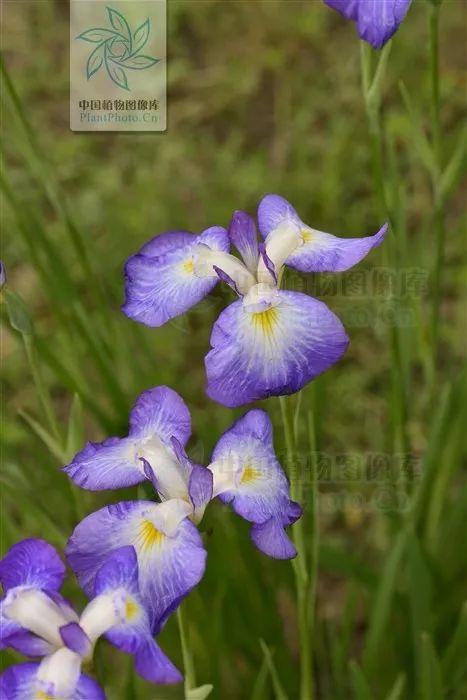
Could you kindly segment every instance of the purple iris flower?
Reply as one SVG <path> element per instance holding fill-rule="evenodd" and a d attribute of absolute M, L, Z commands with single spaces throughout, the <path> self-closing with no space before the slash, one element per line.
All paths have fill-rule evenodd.
<path fill-rule="evenodd" d="M 145 391 L 140 395 L 131 411 L 129 435 L 124 438 L 110 438 L 101 443 L 88 443 L 64 469 L 78 486 L 92 490 L 112 489 L 134 485 L 148 479 L 153 483 L 162 501 L 158 503 L 150 501 L 129 501 L 106 507 L 86 517 L 76 528 L 68 543 L 67 554 L 69 562 L 85 591 L 90 594 L 93 589 L 95 577 L 101 563 L 116 548 L 123 546 L 134 546 L 138 560 L 141 595 L 150 613 L 152 629 L 157 632 L 170 614 L 187 594 L 201 579 L 204 572 L 206 553 L 197 529 L 190 520 L 199 522 L 212 495 L 212 475 L 209 470 L 193 463 L 186 454 L 184 447 L 191 433 L 191 418 L 188 408 L 180 396 L 168 387 L 162 386 Z"/>
<path fill-rule="evenodd" d="M 301 515 L 301 507 L 290 499 L 288 481 L 275 455 L 272 436 L 272 425 L 268 416 L 263 410 L 253 409 L 238 420 L 222 436 L 215 447 L 209 468 L 214 475 L 214 495 L 219 497 L 224 503 L 231 503 L 236 513 L 252 523 L 251 537 L 255 545 L 264 553 L 274 558 L 283 559 L 293 558 L 297 553 L 284 528 L 294 523 Z"/>
<path fill-rule="evenodd" d="M 229 228 L 229 238 L 240 254 L 243 261 L 227 252 L 227 245 L 215 247 L 204 240 L 176 232 L 163 234 L 149 243 L 127 263 L 125 313 L 149 325 L 158 325 L 184 312 L 200 300 L 201 284 L 206 295 L 218 278 L 230 285 L 239 298 L 221 313 L 214 325 L 211 337 L 211 349 L 206 358 L 207 394 L 223 405 L 234 407 L 272 396 L 294 393 L 341 358 L 347 348 L 349 340 L 341 323 L 325 304 L 305 294 L 279 289 L 283 269 L 285 264 L 304 272 L 340 272 L 348 269 L 363 259 L 370 250 L 381 243 L 387 230 L 386 224 L 373 236 L 362 238 L 340 238 L 311 228 L 302 221 L 293 207 L 284 199 L 276 195 L 266 195 L 258 207 L 258 224 L 265 242 L 258 244 L 254 220 L 244 212 L 235 212 Z M 171 252 L 158 255 L 158 239 L 161 249 Z"/>
<path fill-rule="evenodd" d="M 327 5 L 338 11 L 346 18 L 355 22 L 360 38 L 372 45 L 376 49 L 380 49 L 394 34 L 405 17 L 412 0 L 323 0 Z"/>
<path fill-rule="evenodd" d="M 210 472 L 191 461 L 184 450 L 191 433 L 191 416 L 183 399 L 170 387 L 160 386 L 141 392 L 130 413 L 129 422 L 130 426 L 128 436 L 123 438 L 113 437 L 99 443 L 88 442 L 64 470 L 78 486 L 91 490 L 113 489 L 131 486 L 148 479 L 153 483 L 162 500 L 179 499 L 176 513 L 184 511 L 197 523 L 201 519 L 205 506 L 212 496 L 212 478 Z"/>
<path fill-rule="evenodd" d="M 163 653 L 153 638 L 149 616 L 140 594 L 136 553 L 132 547 L 125 547 L 115 550 L 100 567 L 95 578 L 92 598 L 80 616 L 58 592 L 64 578 L 65 568 L 54 548 L 40 539 L 29 539 L 14 545 L 0 563 L 0 578 L 5 595 L 1 602 L 1 624 L 2 646 L 9 646 L 31 657 L 44 656 L 42 662 L 16 665 L 6 670 L 0 678 L 0 696 L 6 700 L 34 697 L 69 698 L 73 700 L 96 700 L 106 697 L 94 681 L 81 673 L 81 662 L 91 660 L 96 641 L 103 634 L 119 649 L 134 656 L 136 670 L 145 679 L 158 683 L 172 683 L 181 681 L 181 674 Z"/>

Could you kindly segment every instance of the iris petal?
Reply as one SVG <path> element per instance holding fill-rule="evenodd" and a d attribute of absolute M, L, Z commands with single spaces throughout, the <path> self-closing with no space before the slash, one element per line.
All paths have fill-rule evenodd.
<path fill-rule="evenodd" d="M 214 326 L 211 337 L 211 349 L 205 360 L 208 384 L 207 393 L 213 399 L 229 407 L 238 406 L 271 396 L 294 393 L 341 358 L 348 346 L 348 338 L 340 321 L 325 304 L 304 294 L 286 291 L 278 291 L 278 305 L 257 313 L 246 311 L 242 301 L 234 302 L 221 313 Z"/>
<path fill-rule="evenodd" d="M 280 229 L 286 233 L 288 229 L 299 230 L 301 238 L 300 245 L 286 257 L 285 264 L 302 272 L 341 272 L 350 268 L 359 262 L 375 247 L 381 244 L 389 228 L 385 223 L 375 235 L 361 238 L 340 238 L 328 233 L 312 229 L 301 220 L 296 211 L 288 201 L 277 195 L 266 195 L 260 203 L 258 211 L 259 226 L 261 234 L 267 239 Z"/>
<path fill-rule="evenodd" d="M 192 257 L 197 244 L 201 243 L 216 251 L 229 252 L 229 241 L 227 231 L 221 227 L 211 227 L 198 236 L 182 232 L 169 234 L 165 234 L 163 245 L 157 246 L 157 239 L 148 244 L 137 254 L 129 258 L 125 266 L 126 292 L 126 299 L 122 309 L 127 316 L 148 326 L 157 327 L 182 314 L 200 301 L 213 289 L 217 282 L 217 277 L 202 278 L 195 274 Z M 170 236 L 177 238 L 170 247 Z M 159 253 L 159 247 L 167 252 Z"/>
<path fill-rule="evenodd" d="M 4 700 L 36 700 L 40 695 L 41 687 L 38 680 L 39 663 L 25 663 L 23 664 L 13 665 L 3 672 L 0 677 L 0 697 Z M 75 688 L 71 695 L 67 696 L 68 700 L 106 700 L 105 696 L 102 690 L 95 681 L 82 673 L 79 677 Z"/>
<path fill-rule="evenodd" d="M 240 254 L 247 268 L 254 274 L 256 273 L 259 253 L 258 246 L 256 228 L 253 218 L 244 211 L 235 211 L 232 217 L 228 230 L 230 239 L 233 244 Z"/>
<path fill-rule="evenodd" d="M 381 48 L 393 35 L 405 17 L 412 0 L 324 0 L 327 5 L 338 11 L 346 18 L 356 22 L 359 36 L 377 49 Z"/>
<path fill-rule="evenodd" d="M 178 499 L 160 504 L 147 501 L 124 502 L 103 508 L 85 518 L 76 528 L 67 545 L 67 557 L 83 588 L 88 595 L 92 595 L 97 572 L 105 559 L 117 548 L 130 545 L 134 546 L 138 561 L 140 594 L 150 616 L 152 632 L 160 629 L 166 618 L 195 585 L 199 582 L 204 572 L 206 554 L 196 527 L 185 517 L 192 507 L 188 504 L 185 513 L 178 508 Z M 170 510 L 176 511 L 171 519 Z"/>
<path fill-rule="evenodd" d="M 270 556 L 283 559 L 295 556 L 296 551 L 284 531 L 284 527 L 290 525 L 301 513 L 300 507 L 290 499 L 288 481 L 276 457 L 273 444 L 271 421 L 265 411 L 253 409 L 238 420 L 223 435 L 216 446 L 213 455 L 213 462 L 209 468 L 213 471 L 215 483 L 225 483 L 226 487 L 220 494 L 220 499 L 231 504 L 237 513 L 254 524 L 251 531 L 251 537 L 257 547 Z M 229 472 L 234 475 L 230 481 L 225 477 Z"/>
<path fill-rule="evenodd" d="M 172 388 L 165 386 L 160 386 L 141 392 L 130 414 L 130 436 L 138 438 L 156 435 L 169 445 L 172 436 L 185 445 L 191 434 L 191 419 L 189 411 L 183 399 Z"/>
<path fill-rule="evenodd" d="M 19 586 L 29 586 L 38 588 L 48 591 L 58 591 L 62 584 L 65 576 L 65 566 L 55 549 L 46 541 L 35 538 L 28 538 L 12 546 L 0 563 L 0 581 L 6 594 L 9 589 Z"/>

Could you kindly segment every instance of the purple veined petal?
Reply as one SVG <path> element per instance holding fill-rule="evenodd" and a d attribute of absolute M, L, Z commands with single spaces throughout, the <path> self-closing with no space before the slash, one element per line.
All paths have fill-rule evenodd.
<path fill-rule="evenodd" d="M 265 239 L 280 226 L 285 223 L 300 225 L 301 221 L 294 207 L 284 198 L 278 195 L 271 194 L 267 194 L 261 200 L 258 207 L 258 224 L 261 235 Z"/>
<path fill-rule="evenodd" d="M 242 296 L 237 286 L 236 281 L 229 276 L 229 275 L 216 265 L 213 265 L 213 269 L 221 281 L 225 283 L 232 288 L 235 293 L 239 296 Z"/>
<path fill-rule="evenodd" d="M 216 251 L 228 252 L 230 246 L 227 232 L 224 228 L 216 226 L 208 229 L 198 236 L 194 236 L 184 244 L 174 248 L 163 254 L 152 257 L 147 254 L 148 249 L 129 258 L 125 266 L 125 289 L 126 297 L 122 310 L 130 318 L 152 327 L 161 326 L 169 320 L 184 313 L 204 298 L 216 285 L 218 277 L 200 277 L 195 274 L 193 263 L 193 256 L 196 246 L 200 243 Z"/>
<path fill-rule="evenodd" d="M 220 499 L 231 504 L 236 512 L 247 520 L 254 523 L 264 523 L 274 516 L 281 522 L 288 522 L 288 516 L 290 500 L 289 495 L 289 484 L 284 472 L 275 454 L 272 436 L 272 425 L 266 412 L 254 408 L 235 422 L 221 437 L 214 450 L 210 469 L 214 475 L 214 484 L 218 483 L 229 469 L 236 473 L 235 486 L 220 493 Z"/>
<path fill-rule="evenodd" d="M 360 37 L 369 43 L 376 49 L 380 49 L 394 34 L 405 17 L 412 0 L 359 0 L 357 17 L 355 18 L 357 22 L 357 29 Z"/>
<path fill-rule="evenodd" d="M 174 252 L 187 246 L 193 243 L 195 235 L 190 232 L 173 230 L 157 235 L 142 246 L 138 253 L 139 254 L 149 257 L 158 257 L 165 254 Z"/>
<path fill-rule="evenodd" d="M 196 528 L 187 518 L 192 509 L 190 505 L 176 498 L 160 504 L 147 501 L 124 502 L 103 508 L 85 518 L 75 529 L 67 545 L 67 555 L 70 565 L 75 572 L 82 587 L 88 595 L 92 595 L 97 572 L 108 556 L 117 548 L 130 545 L 135 548 L 138 561 L 140 595 L 149 613 L 152 631 L 160 629 L 168 614 L 173 611 L 187 594 L 201 579 L 204 572 L 206 555 L 201 538 Z"/>
<path fill-rule="evenodd" d="M 347 19 L 352 20 L 357 20 L 358 14 L 358 8 L 360 0 L 323 0 L 331 8 L 336 10 Z"/>
<path fill-rule="evenodd" d="M 149 639 L 139 647 L 135 656 L 135 667 L 137 672 L 146 680 L 159 684 L 172 684 L 181 682 L 184 679 L 181 673 L 164 653 L 153 639 Z"/>
<path fill-rule="evenodd" d="M 275 266 L 271 259 L 268 256 L 264 242 L 259 245 L 260 255 L 265 267 L 269 273 L 271 278 L 273 282 L 277 285 L 278 279 L 276 272 Z"/>
<path fill-rule="evenodd" d="M 136 552 L 134 546 L 124 546 L 114 550 L 97 572 L 94 585 L 94 594 L 95 596 L 115 590 L 122 587 L 132 595 L 139 595 L 138 576 L 138 562 Z"/>
<path fill-rule="evenodd" d="M 375 235 L 359 238 L 340 238 L 328 233 L 314 230 L 307 227 L 301 232 L 306 242 L 286 259 L 286 264 L 302 272 L 343 272 L 357 264 L 374 248 L 381 244 L 388 230 L 388 224 L 384 224 Z"/>
<path fill-rule="evenodd" d="M 176 391 L 167 386 L 159 386 L 142 392 L 136 401 L 130 413 L 130 428 L 129 435 L 133 438 L 144 438 L 156 435 L 168 445 L 173 436 L 185 446 L 191 434 L 191 416 L 186 404 Z"/>
<path fill-rule="evenodd" d="M 189 478 L 193 465 L 192 460 L 188 456 L 182 443 L 174 436 L 172 436 L 171 441 L 172 448 L 181 467 L 186 478 Z"/>
<path fill-rule="evenodd" d="M 300 245 L 284 258 L 285 264 L 302 272 L 341 272 L 350 268 L 359 262 L 375 247 L 381 244 L 388 230 L 388 225 L 384 224 L 376 234 L 361 238 L 340 238 L 328 233 L 313 229 L 303 222 L 292 205 L 285 199 L 277 195 L 266 195 L 259 205 L 258 214 L 261 234 L 266 238 L 282 227 L 285 235 L 288 226 L 298 230 L 301 238 Z"/>
<path fill-rule="evenodd" d="M 212 498 L 213 494 L 213 475 L 211 471 L 205 467 L 198 465 L 194 465 L 190 475 L 188 487 L 189 497 L 194 509 L 193 518 L 194 522 L 199 523 L 204 514 L 205 507 Z"/>
<path fill-rule="evenodd" d="M 0 675 L 0 697 L 4 700 L 34 700 L 40 697 L 45 697 L 40 695 L 41 689 L 37 676 L 40 664 L 38 663 L 26 663 L 11 666 Z M 81 674 L 72 695 L 68 697 L 68 700 L 106 700 L 106 696 L 102 690 L 94 680 L 83 674 Z"/>
<path fill-rule="evenodd" d="M 252 274 L 256 274 L 259 254 L 256 227 L 253 218 L 247 213 L 243 211 L 235 211 L 231 220 L 228 231 L 230 240 L 240 254 L 247 268 Z"/>
<path fill-rule="evenodd" d="M 252 313 L 246 311 L 242 301 L 234 302 L 222 312 L 214 325 L 211 337 L 211 349 L 205 359 L 207 378 L 207 393 L 210 398 L 229 407 L 236 407 L 271 396 L 291 394 L 299 390 L 314 378 L 328 369 L 341 358 L 347 348 L 349 340 L 340 321 L 324 303 L 304 294 L 287 291 L 279 291 L 280 303 L 264 312 Z"/>
<path fill-rule="evenodd" d="M 70 622 L 60 628 L 59 632 L 64 645 L 69 649 L 84 658 L 89 654 L 92 648 L 91 642 L 79 623 L 75 622 Z"/>
<path fill-rule="evenodd" d="M 144 481 L 145 477 L 142 469 L 138 467 L 137 450 L 133 439 L 112 437 L 105 440 L 101 443 L 88 442 L 84 448 L 74 457 L 72 462 L 63 469 L 74 482 L 82 488 L 95 491 L 133 486 Z"/>
<path fill-rule="evenodd" d="M 289 559 L 294 558 L 297 554 L 295 547 L 285 531 L 280 519 L 271 517 L 267 522 L 259 524 L 254 524 L 251 529 L 250 535 L 253 542 L 258 549 L 270 557 L 278 559 Z"/>
<path fill-rule="evenodd" d="M 24 629 L 20 628 L 18 631 L 5 637 L 2 641 L 5 647 L 9 647 L 27 657 L 41 657 L 51 654 L 55 649 L 55 647 L 41 638 Z M 8 619 L 0 619 L 0 626 L 2 634 L 7 631 L 4 627 Z M 0 644 L 1 649 L 3 644 Z"/>
<path fill-rule="evenodd" d="M 35 538 L 28 538 L 12 546 L 0 562 L 0 581 L 6 594 L 12 588 L 19 586 L 29 586 L 39 588 L 48 591 L 58 591 L 63 582 L 65 575 L 65 566 L 55 549 L 44 540 Z"/>

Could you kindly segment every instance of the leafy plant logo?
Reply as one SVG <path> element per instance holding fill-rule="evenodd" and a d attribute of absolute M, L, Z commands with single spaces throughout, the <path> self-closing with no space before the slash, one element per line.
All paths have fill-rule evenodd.
<path fill-rule="evenodd" d="M 149 17 L 133 32 L 123 14 L 114 9 L 106 7 L 111 28 L 91 28 L 77 36 L 76 39 L 80 39 L 97 45 L 88 57 L 86 68 L 86 74 L 88 80 L 104 66 L 110 79 L 119 87 L 130 91 L 126 70 L 144 70 L 155 65 L 160 60 L 140 53 L 146 44 L 151 30 Z"/>

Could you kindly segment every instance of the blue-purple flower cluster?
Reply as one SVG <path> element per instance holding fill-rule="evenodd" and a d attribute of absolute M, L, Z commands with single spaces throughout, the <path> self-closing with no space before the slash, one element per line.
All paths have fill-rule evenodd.
<path fill-rule="evenodd" d="M 156 327 L 185 312 L 206 296 L 220 280 L 228 284 L 239 297 L 220 314 L 212 329 L 210 350 L 205 359 L 208 397 L 229 407 L 239 406 L 272 396 L 293 394 L 340 359 L 348 346 L 348 338 L 340 321 L 324 303 L 305 294 L 281 289 L 281 279 L 285 265 L 302 272 L 342 272 L 360 262 L 373 248 L 381 243 L 387 230 L 387 223 L 375 235 L 362 238 L 340 238 L 312 228 L 303 222 L 289 202 L 277 195 L 266 195 L 259 204 L 257 218 L 262 241 L 258 241 L 254 219 L 243 211 L 235 211 L 228 230 L 216 225 L 197 235 L 182 231 L 173 231 L 156 236 L 126 262 L 126 301 L 122 309 L 127 316 L 148 326 Z M 236 248 L 242 259 L 229 253 L 231 246 Z"/>
<path fill-rule="evenodd" d="M 274 452 L 271 421 L 263 410 L 250 410 L 221 436 L 208 467 L 194 463 L 184 449 L 191 433 L 191 418 L 187 406 L 175 390 L 162 386 L 141 393 L 130 414 L 129 436 L 87 444 L 64 470 L 77 485 L 92 490 L 123 488 L 148 480 L 154 485 L 156 500 L 123 501 L 90 514 L 76 527 L 66 547 L 67 560 L 90 601 L 80 617 L 58 592 L 66 571 L 54 548 L 40 540 L 26 540 L 14 546 L 0 563 L 0 578 L 5 594 L 1 604 L 1 642 L 30 657 L 44 657 L 42 661 L 13 666 L 0 677 L 1 698 L 46 697 L 91 700 L 105 697 L 94 681 L 81 673 L 81 663 L 90 660 L 97 637 L 103 635 L 120 650 L 134 655 L 136 671 L 147 680 L 161 684 L 181 681 L 180 673 L 153 640 L 190 590 L 200 582 L 205 569 L 206 551 L 197 527 L 209 502 L 216 497 L 232 506 L 235 511 L 252 524 L 251 537 L 257 548 L 273 558 L 286 559 L 296 556 L 296 549 L 284 530 L 301 516 L 301 507 L 290 499 L 289 484 Z"/>

